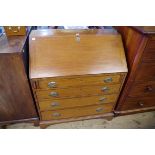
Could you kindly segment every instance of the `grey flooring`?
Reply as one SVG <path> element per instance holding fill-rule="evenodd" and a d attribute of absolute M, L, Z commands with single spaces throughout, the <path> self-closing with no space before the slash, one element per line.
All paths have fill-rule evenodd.
<path fill-rule="evenodd" d="M 153 112 L 148 112 L 135 114 L 129 115 L 124 116 L 116 117 L 110 121 L 108 121 L 104 119 L 95 119 L 80 121 L 65 123 L 57 124 L 48 126 L 47 129 L 154 129 L 155 127 L 155 111 Z M 19 123 L 15 124 L 9 125 L 8 124 L 7 129 L 39 129 L 39 127 L 34 127 L 32 123 Z"/>

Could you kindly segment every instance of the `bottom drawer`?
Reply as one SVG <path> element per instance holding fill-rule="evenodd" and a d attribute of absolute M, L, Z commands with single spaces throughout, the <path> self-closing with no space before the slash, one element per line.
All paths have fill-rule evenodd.
<path fill-rule="evenodd" d="M 121 109 L 122 111 L 129 110 L 137 109 L 150 107 L 155 106 L 155 97 L 139 97 L 137 98 L 127 98 L 126 102 L 122 105 Z"/>
<path fill-rule="evenodd" d="M 93 106 L 81 107 L 72 109 L 68 109 L 53 111 L 49 111 L 41 112 L 41 114 L 42 120 L 53 120 L 57 119 L 74 118 L 78 117 L 87 116 L 101 114 L 112 112 L 114 104 L 109 104 L 108 102 L 108 104 L 97 106 Z"/>

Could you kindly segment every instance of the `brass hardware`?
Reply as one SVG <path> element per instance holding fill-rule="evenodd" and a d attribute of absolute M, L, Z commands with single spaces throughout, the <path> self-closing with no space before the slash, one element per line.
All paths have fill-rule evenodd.
<path fill-rule="evenodd" d="M 146 86 L 145 91 L 150 92 L 152 92 L 153 89 L 152 86 Z"/>
<path fill-rule="evenodd" d="M 17 27 L 18 30 L 14 30 L 13 32 L 15 33 L 19 32 L 20 28 L 20 26 Z M 10 25 L 9 30 L 12 30 L 12 27 Z"/>
<path fill-rule="evenodd" d="M 56 86 L 56 82 L 49 82 L 48 85 L 49 88 L 55 88 Z"/>
<path fill-rule="evenodd" d="M 112 78 L 110 77 L 107 78 L 103 80 L 105 81 L 103 82 L 107 83 L 112 82 Z"/>
<path fill-rule="evenodd" d="M 80 42 L 80 37 L 79 33 L 76 33 L 76 41 L 79 42 Z"/>
<path fill-rule="evenodd" d="M 51 92 L 49 95 L 53 97 L 58 97 L 58 93 L 56 92 Z"/>
<path fill-rule="evenodd" d="M 102 112 L 103 110 L 104 109 L 100 107 L 96 109 L 96 112 Z"/>
<path fill-rule="evenodd" d="M 109 88 L 105 86 L 106 87 L 104 87 L 100 90 L 104 91 L 108 91 L 109 89 Z"/>
<path fill-rule="evenodd" d="M 59 103 L 57 102 L 53 102 L 52 101 L 51 106 L 56 107 L 54 106 L 59 106 Z"/>
<path fill-rule="evenodd" d="M 143 101 L 139 101 L 138 103 L 140 106 L 144 106 L 144 102 Z"/>
<path fill-rule="evenodd" d="M 102 102 L 108 99 L 105 97 L 103 97 L 98 100 Z"/>
<path fill-rule="evenodd" d="M 57 112 L 55 112 L 51 114 L 53 115 L 51 116 L 57 117 L 61 116 L 61 114 Z"/>

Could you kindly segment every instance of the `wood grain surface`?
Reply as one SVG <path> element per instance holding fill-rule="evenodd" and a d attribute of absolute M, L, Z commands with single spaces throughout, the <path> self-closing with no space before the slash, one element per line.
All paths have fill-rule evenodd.
<path fill-rule="evenodd" d="M 86 75 L 82 76 L 62 77 L 53 78 L 49 78 L 35 79 L 36 85 L 37 86 L 36 89 L 48 89 L 63 88 L 74 87 L 81 86 L 96 85 L 115 84 L 120 83 L 122 79 L 121 80 L 121 75 L 114 73 L 116 74 L 100 74 L 93 76 L 89 75 L 91 76 Z M 49 87 L 48 85 L 50 82 L 54 82 L 56 84 L 52 87 Z M 107 80 L 110 79 L 109 81 Z"/>
<path fill-rule="evenodd" d="M 106 103 L 115 103 L 116 99 L 117 101 L 118 94 L 113 94 L 109 95 L 96 96 L 84 97 L 75 98 L 65 99 L 56 99 L 46 100 L 39 102 L 38 101 L 39 105 L 40 111 L 53 110 L 69 108 L 77 107 L 81 106 L 98 105 L 102 105 Z"/>
<path fill-rule="evenodd" d="M 29 31 L 28 31 L 26 36 L 12 36 L 6 37 L 6 35 L 2 35 L 2 37 L 0 37 L 0 124 L 6 124 L 11 123 L 33 121 L 38 120 L 38 116 L 36 110 L 35 104 L 33 98 L 27 74 L 26 71 L 28 64 L 27 58 L 26 55 L 28 55 L 28 50 L 27 52 L 28 46 L 28 39 Z"/>
<path fill-rule="evenodd" d="M 35 108 L 34 103 L 30 89 L 28 79 L 27 79 L 24 66 L 23 67 L 22 57 L 21 55 L 11 54 L 0 54 L 0 74 L 1 72 L 0 79 L 0 121 L 13 121 L 15 120 L 33 118 L 37 117 L 37 114 Z"/>
<path fill-rule="evenodd" d="M 155 105 L 155 95 L 152 96 L 150 97 L 151 96 L 137 97 L 134 98 L 128 97 L 126 101 L 122 106 L 122 110 L 121 108 L 122 112 L 124 110 L 133 110 L 137 109 L 142 110 L 145 108 L 147 108 L 154 107 Z"/>
<path fill-rule="evenodd" d="M 41 126 L 55 122 L 59 122 L 69 120 L 74 120 L 90 118 L 98 117 L 101 115 L 112 116 L 113 109 L 115 105 L 127 72 L 127 66 L 121 36 L 114 31 L 94 30 L 35 30 L 30 35 L 29 44 L 30 42 L 30 70 L 29 68 L 31 82 L 39 113 L 41 120 Z M 102 99 L 106 97 L 106 100 Z"/>
<path fill-rule="evenodd" d="M 2 35 L 0 38 L 0 53 L 20 53 L 24 52 L 22 50 L 28 38 L 28 36 L 31 30 L 31 27 L 29 27 L 29 30 L 28 30 L 26 35 L 24 36 L 9 36 L 7 37 L 6 35 Z"/>
<path fill-rule="evenodd" d="M 41 78 L 50 77 L 65 76 L 80 75 L 97 74 L 106 73 L 127 72 L 127 67 L 124 52 L 123 46 L 121 40 L 121 36 L 117 34 L 104 34 L 104 32 L 89 30 L 91 33 L 89 34 L 85 34 L 88 30 L 86 30 L 80 33 L 76 31 L 67 32 L 67 30 L 48 30 L 44 31 L 38 30 L 34 30 L 30 35 L 30 78 Z M 56 31 L 56 36 L 55 34 Z"/>
<path fill-rule="evenodd" d="M 90 86 L 80 87 L 72 88 L 62 89 L 48 90 L 44 90 L 36 91 L 36 94 L 38 101 L 41 101 L 45 99 L 49 99 L 62 98 L 71 98 L 76 97 L 89 96 L 102 95 L 106 94 L 119 93 L 120 89 L 120 84 L 116 84 L 114 85 L 108 85 L 92 86 L 94 87 Z M 57 97 L 49 95 L 53 92 L 55 92 L 59 95 Z M 104 90 L 102 89 L 107 88 Z"/>
<path fill-rule="evenodd" d="M 155 102 L 153 96 L 154 98 L 155 92 L 155 63 L 154 61 L 155 57 L 155 53 L 154 51 L 155 47 L 155 43 L 154 39 L 155 37 L 154 33 L 155 31 L 155 27 L 126 27 L 122 26 L 124 27 L 116 27 L 122 35 L 127 55 L 127 61 L 130 67 L 129 68 L 129 72 L 127 76 L 126 81 L 123 87 L 122 92 L 119 98 L 117 105 L 115 109 L 115 113 L 120 114 L 130 114 L 138 112 L 143 112 L 148 110 L 149 111 L 155 109 L 154 106 Z M 139 103 L 140 101 L 145 103 L 142 107 Z M 133 56 L 128 56 L 128 55 L 132 55 Z M 152 109 L 151 108 L 152 105 Z"/>
<path fill-rule="evenodd" d="M 58 119 L 73 118 L 92 115 L 97 115 L 111 112 L 113 108 L 114 105 L 112 104 L 106 104 L 108 105 L 92 106 L 82 107 L 71 109 L 60 110 L 54 111 L 46 111 L 41 113 L 42 120 L 53 120 Z"/>

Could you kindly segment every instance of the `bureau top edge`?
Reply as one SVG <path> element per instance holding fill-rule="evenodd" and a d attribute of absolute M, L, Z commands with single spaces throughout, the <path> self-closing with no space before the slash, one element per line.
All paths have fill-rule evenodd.
<path fill-rule="evenodd" d="M 105 34 L 111 35 L 109 34 L 115 35 L 119 35 L 119 33 L 114 29 L 104 29 L 106 30 L 102 29 L 44 29 L 42 30 L 32 30 L 30 36 L 31 37 L 38 37 L 57 36 L 64 35 L 62 36 L 68 35 L 72 35 L 76 33 L 82 34 L 86 34 L 88 35 L 92 34 L 99 35 L 107 35 Z"/>

